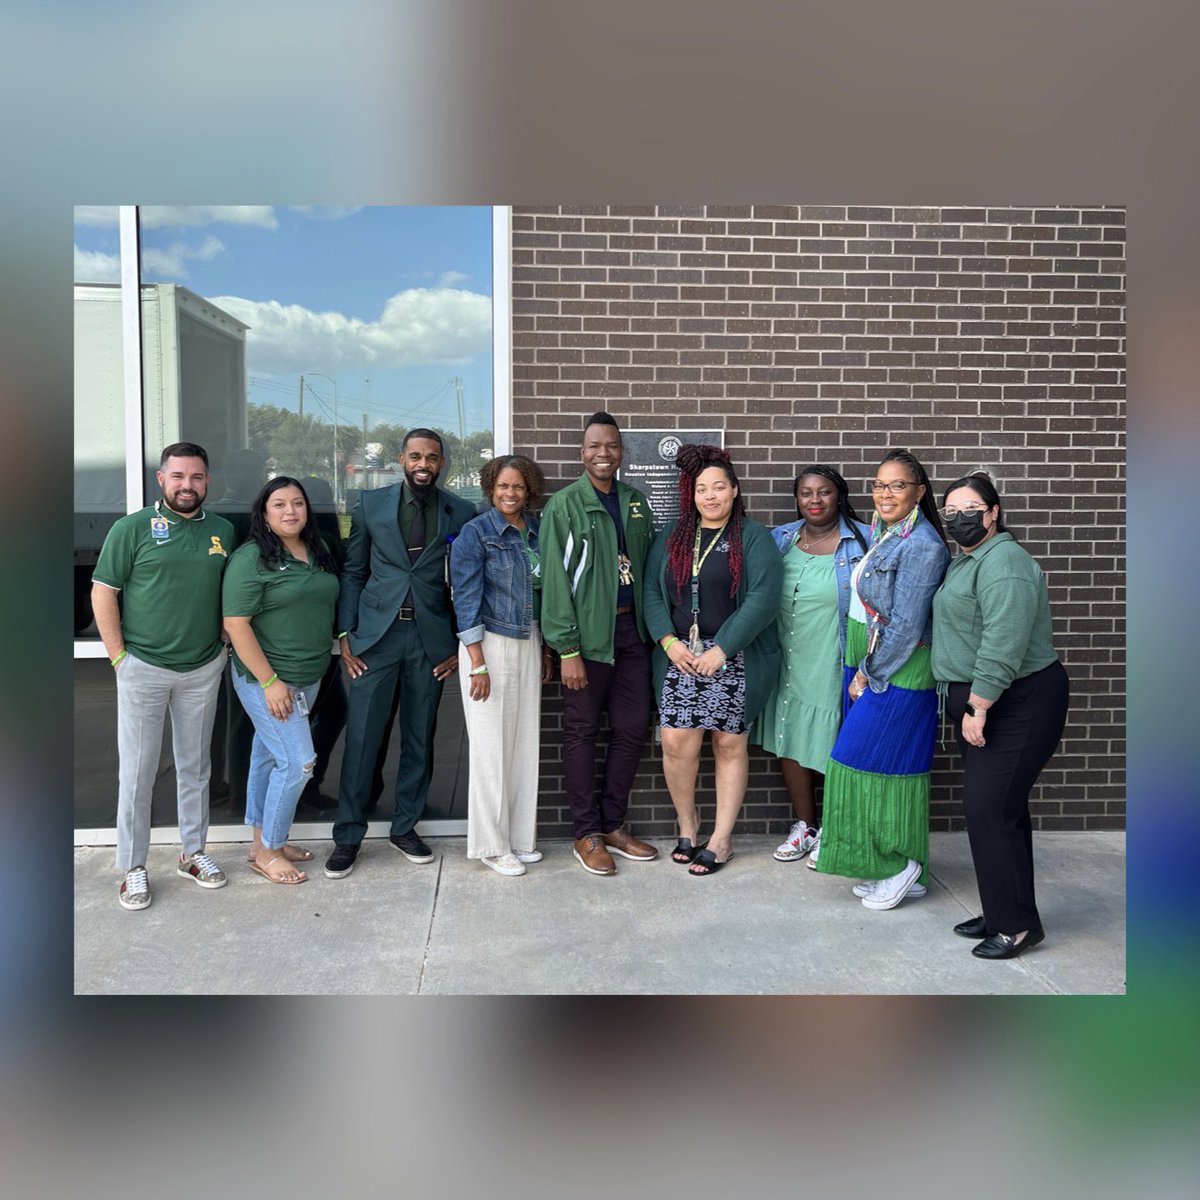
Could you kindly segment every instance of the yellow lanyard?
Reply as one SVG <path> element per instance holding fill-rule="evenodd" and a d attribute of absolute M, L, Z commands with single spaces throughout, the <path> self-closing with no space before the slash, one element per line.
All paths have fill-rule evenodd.
<path fill-rule="evenodd" d="M 699 574 L 708 556 L 720 541 L 728 525 L 727 521 L 716 533 L 702 554 L 700 553 L 701 533 L 702 526 L 697 526 L 692 557 L 691 600 L 692 622 L 689 632 L 689 648 L 693 654 L 698 654 L 702 651 L 698 626 L 699 610 Z"/>

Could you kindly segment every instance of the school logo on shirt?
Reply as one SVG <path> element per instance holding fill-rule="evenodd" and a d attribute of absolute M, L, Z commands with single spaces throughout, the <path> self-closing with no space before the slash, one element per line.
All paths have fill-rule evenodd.
<path fill-rule="evenodd" d="M 170 533 L 170 528 L 169 523 L 165 518 L 160 515 L 156 515 L 150 518 L 150 529 L 152 537 L 156 542 L 168 540 Z"/>
<path fill-rule="evenodd" d="M 635 501 L 630 504 L 629 515 L 630 519 L 644 519 L 644 515 L 640 506 L 640 501 Z"/>
<path fill-rule="evenodd" d="M 222 547 L 219 535 L 211 535 L 210 540 L 211 544 L 208 551 L 209 555 L 219 554 L 228 558 L 226 550 Z"/>

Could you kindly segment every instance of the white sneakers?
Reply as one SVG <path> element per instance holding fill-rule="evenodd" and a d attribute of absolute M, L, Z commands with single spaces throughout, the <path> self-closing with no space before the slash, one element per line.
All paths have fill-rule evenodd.
<path fill-rule="evenodd" d="M 864 898 L 874 892 L 879 881 L 875 880 L 864 880 L 854 885 L 852 889 L 854 895 L 859 898 Z M 912 882 L 905 894 L 905 898 L 924 898 L 927 894 L 926 886 L 917 882 Z"/>
<path fill-rule="evenodd" d="M 916 882 L 921 872 L 921 864 L 910 858 L 902 871 L 887 879 L 877 881 L 871 891 L 862 897 L 862 906 L 874 910 L 887 910 L 895 907 L 902 901 L 912 885 Z"/>
<path fill-rule="evenodd" d="M 819 830 L 808 826 L 804 820 L 796 820 L 784 842 L 779 845 L 773 853 L 773 857 L 778 861 L 785 862 L 797 861 L 809 853 L 817 844 L 819 837 Z"/>
<path fill-rule="evenodd" d="M 530 864 L 542 861 L 543 853 L 539 850 L 534 849 L 527 851 L 512 851 L 498 856 L 482 857 L 479 861 L 501 875 L 512 876 L 519 876 L 526 873 L 525 864 Z"/>
<path fill-rule="evenodd" d="M 480 858 L 482 863 L 498 873 L 507 876 L 520 876 L 526 873 L 525 865 L 511 852 L 502 855 Z"/>
<path fill-rule="evenodd" d="M 818 865 L 820 845 L 820 829 L 816 834 L 816 838 L 812 846 L 806 865 L 809 869 L 818 870 Z"/>

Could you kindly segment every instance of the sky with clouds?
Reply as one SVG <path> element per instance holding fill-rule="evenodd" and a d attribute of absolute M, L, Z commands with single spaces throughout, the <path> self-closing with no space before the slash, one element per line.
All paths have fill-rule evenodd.
<path fill-rule="evenodd" d="M 458 420 L 452 377 L 461 377 L 467 432 L 491 427 L 491 209 L 482 207 L 242 206 L 141 207 L 143 282 L 179 283 L 247 324 L 247 369 L 249 402 L 296 408 L 300 374 L 306 374 L 307 412 L 330 416 L 335 379 L 340 420 L 360 424 L 365 411 L 369 423 L 432 424 L 457 430 Z M 115 207 L 80 206 L 75 209 L 74 267 L 77 282 L 114 282 L 120 277 Z"/>

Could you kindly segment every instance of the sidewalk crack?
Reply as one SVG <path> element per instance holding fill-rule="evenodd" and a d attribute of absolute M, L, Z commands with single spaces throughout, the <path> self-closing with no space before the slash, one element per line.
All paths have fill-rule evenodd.
<path fill-rule="evenodd" d="M 437 869 L 437 876 L 422 955 L 422 959 L 416 991 L 417 996 L 422 994 L 426 969 L 432 937 L 432 928 L 434 922 L 440 888 L 444 858 L 444 854 L 438 858 Z"/>

